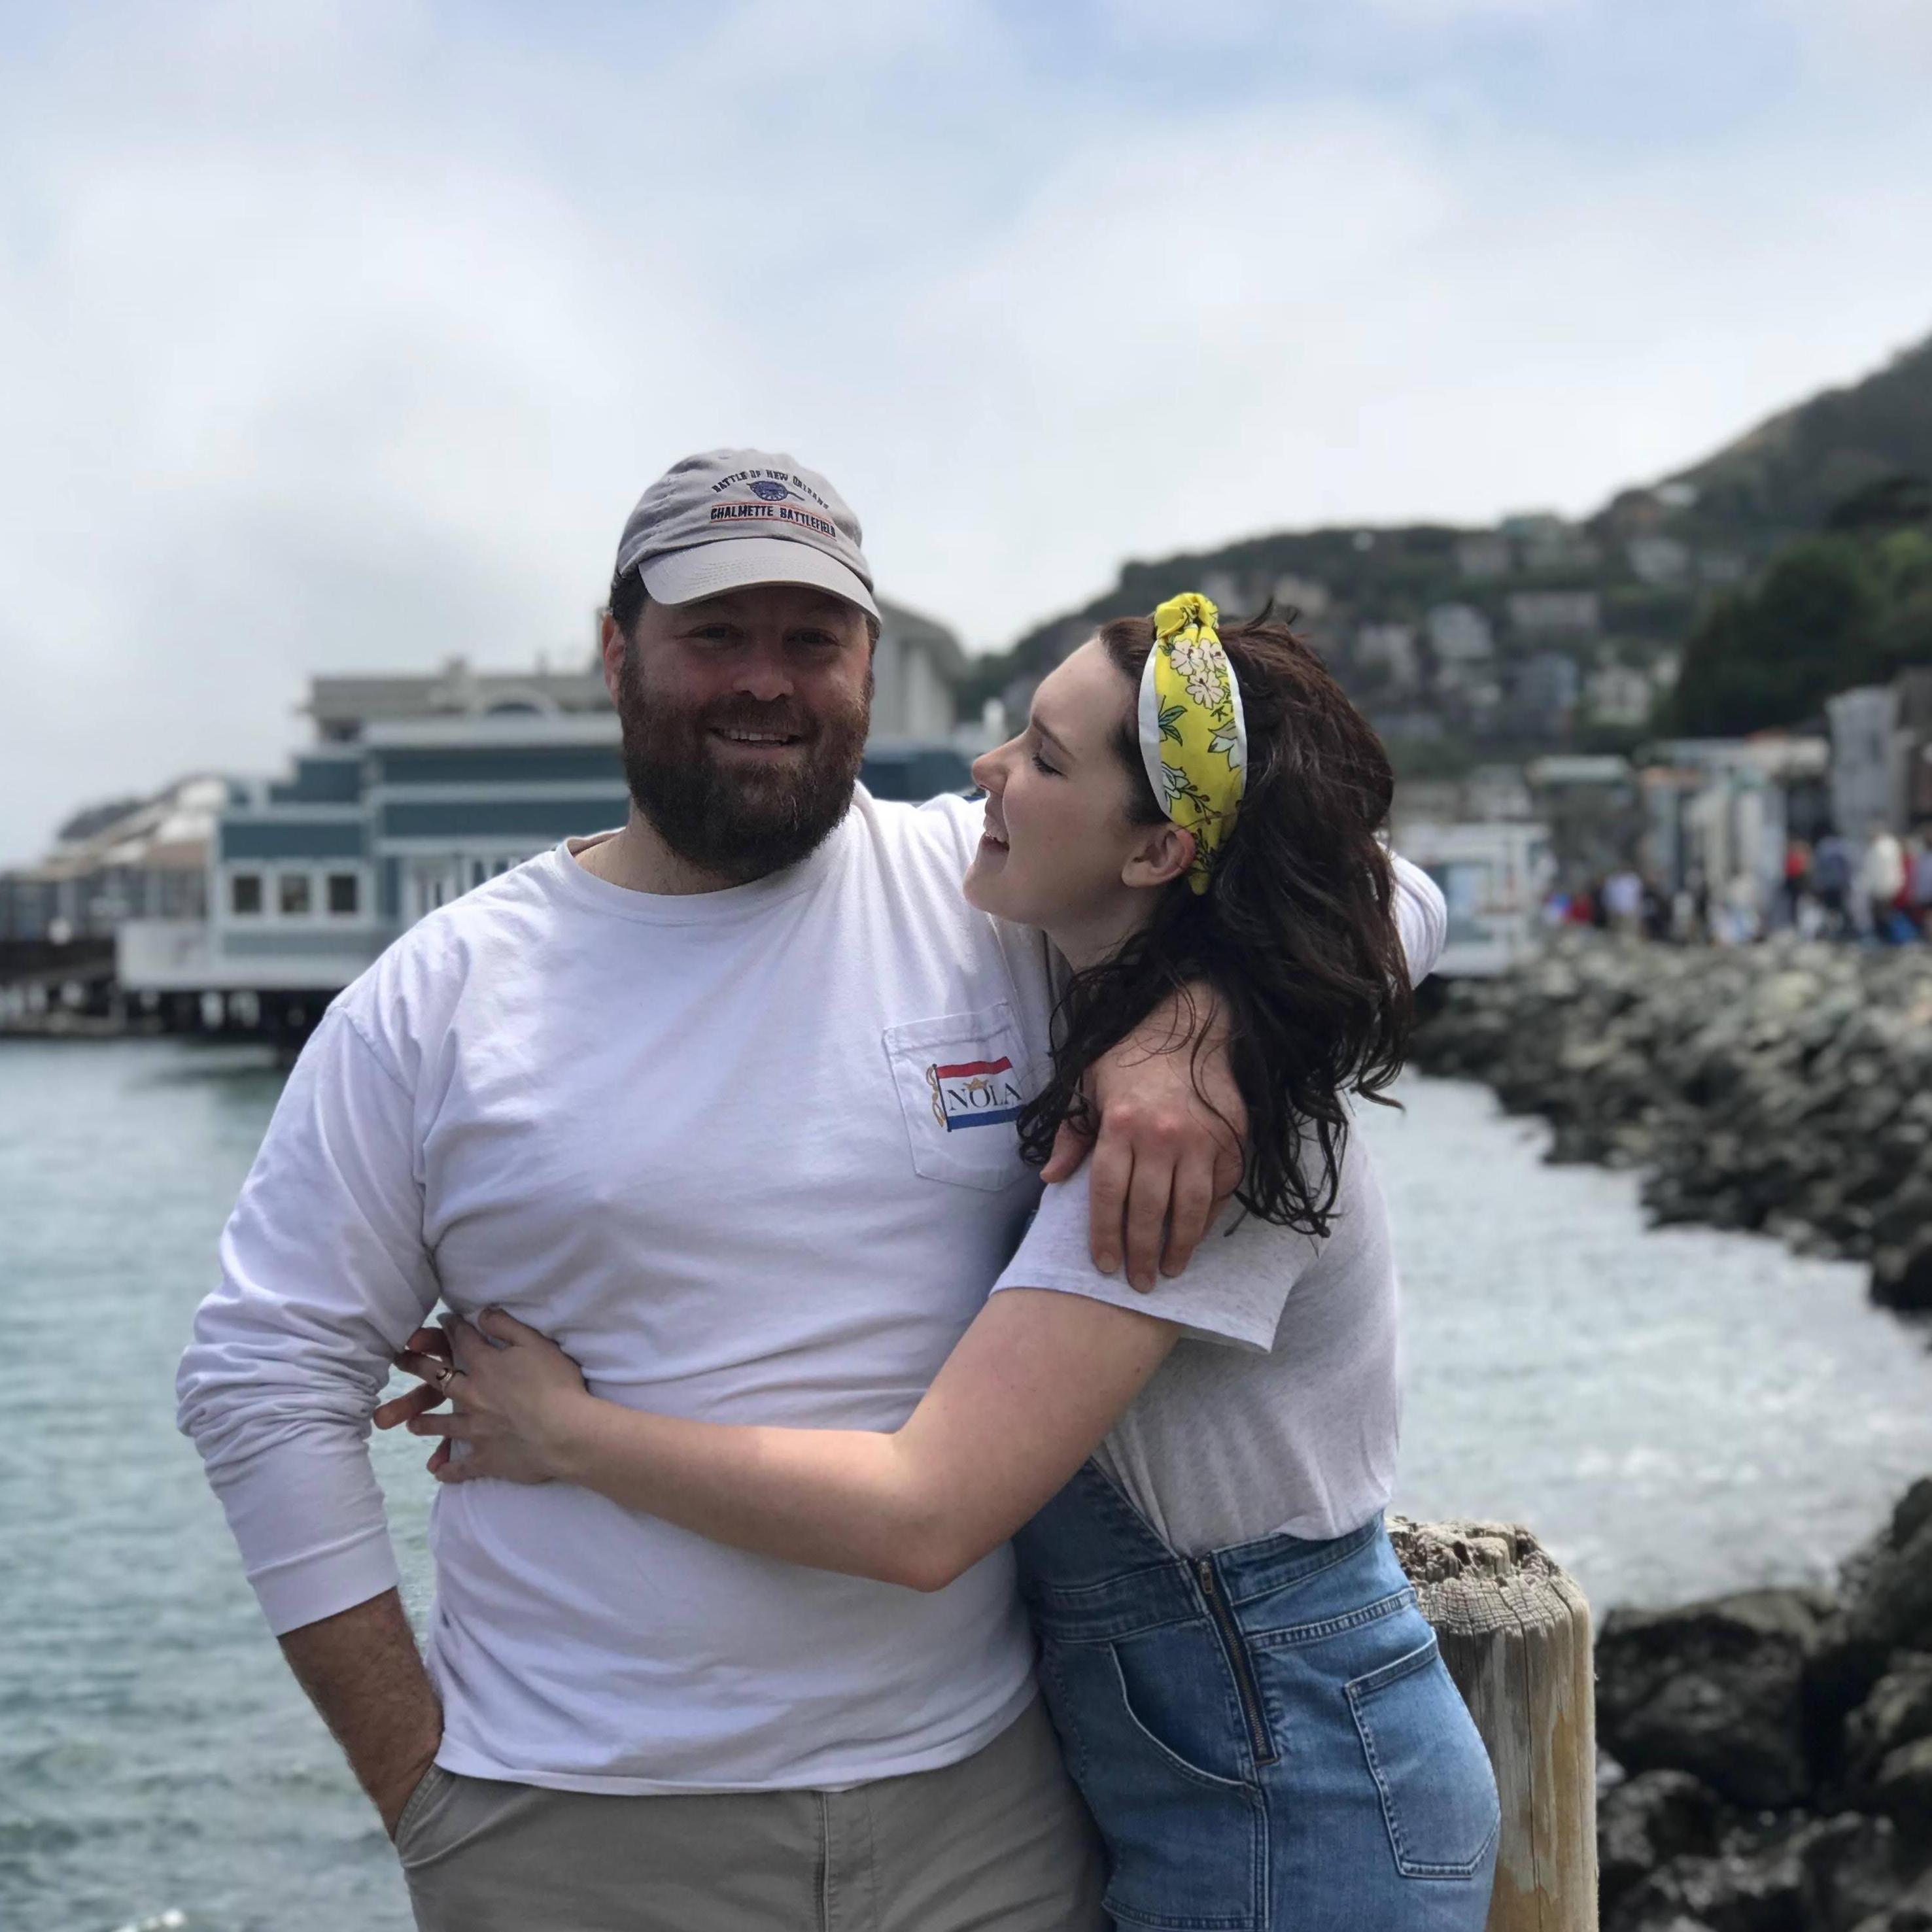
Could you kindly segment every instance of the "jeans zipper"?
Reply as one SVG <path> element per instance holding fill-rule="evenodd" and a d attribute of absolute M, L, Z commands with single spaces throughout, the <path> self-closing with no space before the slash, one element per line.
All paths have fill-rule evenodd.
<path fill-rule="evenodd" d="M 1244 1639 L 1222 1597 L 1211 1558 L 1196 1559 L 1196 1569 L 1208 1610 L 1216 1625 L 1234 1676 L 1238 1696 L 1249 1729 L 1251 1746 L 1257 1766 L 1274 1763 L 1276 1756 L 1263 1719 L 1258 1693 L 1252 1677 Z"/>

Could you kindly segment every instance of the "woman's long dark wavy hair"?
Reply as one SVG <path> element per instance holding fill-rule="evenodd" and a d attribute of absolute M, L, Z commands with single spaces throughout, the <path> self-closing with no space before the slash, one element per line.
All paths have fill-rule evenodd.
<path fill-rule="evenodd" d="M 1348 1128 L 1348 1094 L 1379 1101 L 1402 1066 L 1413 1016 L 1413 995 L 1394 910 L 1392 868 L 1378 834 L 1394 795 L 1393 771 L 1376 736 L 1313 651 L 1270 607 L 1252 621 L 1230 624 L 1220 633 L 1239 682 L 1249 742 L 1246 790 L 1206 892 L 1196 895 L 1183 878 L 1162 889 L 1150 919 L 1112 958 L 1072 975 L 1058 1006 L 1052 1078 L 1019 1117 L 1026 1158 L 1043 1164 L 1062 1120 L 1095 1125 L 1082 1082 L 1093 1064 L 1177 994 L 1184 1018 L 1174 1051 L 1192 1039 L 1195 1085 L 1209 1030 L 1198 1025 L 1191 989 L 1204 986 L 1217 1000 L 1230 1069 L 1246 1112 L 1245 1168 L 1236 1198 L 1256 1216 L 1322 1238 L 1329 1234 Z M 1155 635 L 1150 616 L 1110 621 L 1099 640 L 1129 683 L 1113 743 L 1130 782 L 1130 813 L 1136 823 L 1164 823 L 1138 744 L 1135 698 Z"/>

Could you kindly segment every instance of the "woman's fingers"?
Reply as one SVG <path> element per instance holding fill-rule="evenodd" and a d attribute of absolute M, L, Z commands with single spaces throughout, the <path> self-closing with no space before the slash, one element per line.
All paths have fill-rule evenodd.
<path fill-rule="evenodd" d="M 549 1338 L 500 1309 L 492 1306 L 479 1312 L 476 1326 L 491 1340 L 512 1344 L 548 1341 Z"/>
<path fill-rule="evenodd" d="M 388 1430 L 436 1408 L 446 1399 L 441 1390 L 432 1385 L 426 1384 L 382 1403 L 374 1412 L 372 1419 L 378 1429 Z"/>
<path fill-rule="evenodd" d="M 410 1433 L 424 1436 L 440 1436 L 448 1440 L 470 1442 L 476 1432 L 476 1418 L 466 1414 L 454 1412 L 448 1414 L 420 1415 L 411 1419 L 407 1424 Z"/>
<path fill-rule="evenodd" d="M 436 1346 L 418 1348 L 411 1346 L 394 1353 L 390 1359 L 397 1369 L 427 1382 L 436 1382 L 453 1360 L 450 1348 L 440 1331 L 418 1331 L 433 1334 Z M 417 1339 L 412 1336 L 410 1340 L 412 1345 Z"/>
<path fill-rule="evenodd" d="M 448 1327 L 454 1362 L 460 1370 L 470 1372 L 477 1353 L 490 1346 L 475 1328 L 460 1317 L 452 1317 Z"/>
<path fill-rule="evenodd" d="M 392 1363 L 410 1372 L 421 1372 L 410 1366 L 411 1359 L 434 1358 L 446 1361 L 451 1358 L 448 1342 L 441 1328 L 436 1327 L 422 1327 L 413 1331 L 391 1357 Z"/>

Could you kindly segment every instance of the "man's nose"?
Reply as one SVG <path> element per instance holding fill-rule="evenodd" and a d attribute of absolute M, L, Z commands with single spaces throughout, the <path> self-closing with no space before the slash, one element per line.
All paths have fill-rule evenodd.
<path fill-rule="evenodd" d="M 781 640 L 754 640 L 740 655 L 734 668 L 734 688 L 736 692 L 769 702 L 793 695 L 795 684 Z"/>

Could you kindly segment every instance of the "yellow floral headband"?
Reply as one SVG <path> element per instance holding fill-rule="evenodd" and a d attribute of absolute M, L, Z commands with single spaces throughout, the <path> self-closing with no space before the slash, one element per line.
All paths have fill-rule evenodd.
<path fill-rule="evenodd" d="M 1217 608 L 1205 597 L 1190 592 L 1162 604 L 1154 614 L 1155 644 L 1145 662 L 1138 698 L 1138 737 L 1149 780 L 1169 820 L 1193 835 L 1196 848 L 1187 878 L 1195 893 L 1207 890 L 1216 859 L 1232 831 L 1246 779 L 1246 736 L 1240 691 L 1231 662 L 1217 635 Z"/>

